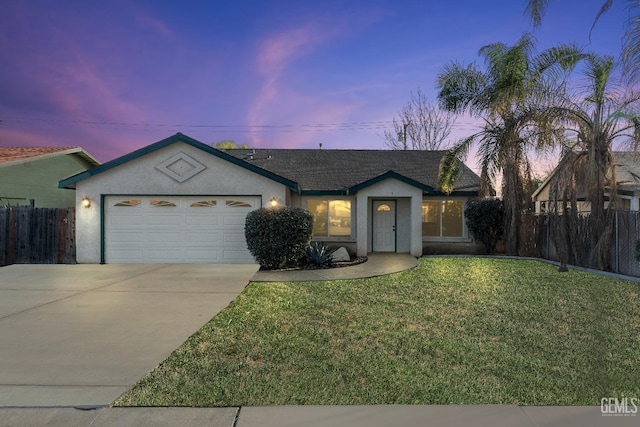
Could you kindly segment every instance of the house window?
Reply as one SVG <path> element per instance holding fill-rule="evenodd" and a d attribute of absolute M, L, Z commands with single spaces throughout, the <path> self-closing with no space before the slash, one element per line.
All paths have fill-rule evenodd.
<path fill-rule="evenodd" d="M 190 206 L 193 207 L 216 207 L 217 205 L 217 201 L 215 200 L 204 200 L 202 201 L 196 202 L 191 204 Z"/>
<path fill-rule="evenodd" d="M 163 200 L 152 200 L 151 199 L 150 204 L 152 207 L 177 207 L 175 203 L 169 201 Z"/>
<path fill-rule="evenodd" d="M 138 199 L 134 199 L 136 200 L 125 200 L 118 202 L 113 205 L 116 207 L 133 207 L 140 206 L 142 202 Z"/>
<path fill-rule="evenodd" d="M 313 233 L 313 237 L 347 237 L 351 236 L 351 200 L 307 200 L 307 208 L 314 216 Z"/>
<path fill-rule="evenodd" d="M 422 233 L 423 237 L 432 237 L 459 238 L 464 237 L 463 212 L 464 202 L 456 200 L 424 200 L 422 204 Z"/>
<path fill-rule="evenodd" d="M 248 203 L 234 200 L 226 200 L 226 206 L 228 207 L 235 208 L 239 208 L 252 207 L 252 205 Z"/>
<path fill-rule="evenodd" d="M 619 200 L 618 198 L 618 209 L 626 210 L 630 210 L 631 208 L 631 199 L 624 198 L 620 198 Z"/>

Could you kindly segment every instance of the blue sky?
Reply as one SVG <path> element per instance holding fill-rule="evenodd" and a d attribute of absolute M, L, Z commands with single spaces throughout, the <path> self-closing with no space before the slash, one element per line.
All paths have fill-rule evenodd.
<path fill-rule="evenodd" d="M 384 148 L 381 135 L 418 86 L 434 101 L 436 75 L 443 65 L 453 60 L 469 63 L 478 60 L 477 52 L 481 46 L 498 41 L 511 45 L 526 31 L 534 31 L 524 13 L 524 0 L 474 1 L 379 0 L 357 1 L 248 1 L 238 0 L 182 1 L 142 0 L 78 1 L 0 0 L 0 146 L 45 145 L 81 146 L 104 162 L 181 131 L 205 143 L 229 139 L 255 147 L 316 148 L 320 142 L 324 148 Z M 557 0 L 551 3 L 542 27 L 535 32 L 540 50 L 561 42 L 577 42 L 600 54 L 618 55 L 627 3 L 618 0 L 595 28 L 589 45 L 588 32 L 603 0 Z M 467 136 L 478 128 L 474 120 L 459 118 L 451 139 Z"/>

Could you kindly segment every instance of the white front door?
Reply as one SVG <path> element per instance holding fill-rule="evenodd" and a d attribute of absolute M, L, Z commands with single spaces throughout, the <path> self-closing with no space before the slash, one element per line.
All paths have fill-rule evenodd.
<path fill-rule="evenodd" d="M 379 201 L 373 201 L 373 241 L 372 250 L 375 252 L 396 252 L 396 201 Z"/>

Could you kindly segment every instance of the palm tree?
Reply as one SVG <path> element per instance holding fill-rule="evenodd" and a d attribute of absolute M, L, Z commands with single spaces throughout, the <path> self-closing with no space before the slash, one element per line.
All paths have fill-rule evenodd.
<path fill-rule="evenodd" d="M 551 198 L 556 200 L 555 207 L 560 202 L 568 225 L 570 215 L 577 216 L 576 200 L 577 190 L 577 182 L 581 182 L 585 190 L 585 197 L 590 206 L 589 225 L 590 242 L 586 242 L 591 249 L 590 263 L 595 264 L 601 269 L 609 269 L 609 254 L 611 249 L 617 188 L 613 143 L 619 140 L 626 140 L 633 150 L 637 150 L 640 140 L 640 116 L 637 109 L 640 98 L 640 94 L 616 85 L 614 57 L 590 54 L 586 57 L 585 74 L 587 84 L 583 93 L 578 93 L 578 100 L 567 99 L 555 108 L 557 117 L 565 121 L 565 130 L 575 134 L 575 145 L 570 153 L 563 158 L 562 171 L 551 185 Z M 571 259 L 572 253 L 567 253 L 565 258 Z M 570 233 L 569 229 L 562 233 Z"/>
<path fill-rule="evenodd" d="M 629 12 L 629 17 L 625 23 L 626 31 L 622 38 L 621 56 L 623 68 L 623 73 L 628 77 L 632 79 L 639 77 L 640 71 L 640 3 L 638 0 L 627 0 Z M 525 13 L 528 14 L 535 27 L 540 26 L 550 0 L 528 0 L 526 6 Z M 605 0 L 597 13 L 591 28 L 593 29 L 603 14 L 607 13 L 613 4 L 613 0 Z"/>
<path fill-rule="evenodd" d="M 531 169 L 526 150 L 533 146 L 541 147 L 552 143 L 557 133 L 548 131 L 553 129 L 542 105 L 552 88 L 562 87 L 555 83 L 563 70 L 571 69 L 580 57 L 578 49 L 571 46 L 561 46 L 549 49 L 538 55 L 534 54 L 534 38 L 529 34 L 524 34 L 514 46 L 509 47 L 501 43 L 490 44 L 480 49 L 479 54 L 485 59 L 486 71 L 481 71 L 474 64 L 467 66 L 454 62 L 444 67 L 438 76 L 438 99 L 444 109 L 458 113 L 464 112 L 481 117 L 486 121 L 481 131 L 459 142 L 447 153 L 441 165 L 439 183 L 441 190 L 451 191 L 456 177 L 458 162 L 465 159 L 471 145 L 478 144 L 481 168 L 481 184 L 483 189 L 489 189 L 497 174 L 503 172 L 503 197 L 505 209 L 505 236 L 508 255 L 517 255 L 519 250 L 519 229 L 521 214 L 527 202 L 527 190 L 530 185 Z"/>

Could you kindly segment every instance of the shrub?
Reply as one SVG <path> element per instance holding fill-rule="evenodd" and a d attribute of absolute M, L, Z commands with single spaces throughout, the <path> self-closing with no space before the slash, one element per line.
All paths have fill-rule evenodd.
<path fill-rule="evenodd" d="M 492 253 L 497 243 L 502 238 L 504 222 L 504 209 L 503 202 L 499 199 L 473 200 L 468 202 L 464 213 L 468 229 L 474 236 L 478 240 L 483 243 L 488 254 Z"/>
<path fill-rule="evenodd" d="M 307 248 L 306 253 L 309 263 L 319 266 L 324 267 L 330 267 L 333 263 L 333 251 L 329 251 L 327 246 L 323 242 L 314 241 L 316 242 L 311 242 L 310 246 Z"/>
<path fill-rule="evenodd" d="M 313 215 L 304 209 L 287 207 L 279 208 L 263 208 L 250 212 L 247 216 L 245 226 L 245 236 L 248 248 L 259 264 L 267 268 L 279 268 L 296 263 L 304 256 L 312 235 Z"/>

